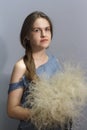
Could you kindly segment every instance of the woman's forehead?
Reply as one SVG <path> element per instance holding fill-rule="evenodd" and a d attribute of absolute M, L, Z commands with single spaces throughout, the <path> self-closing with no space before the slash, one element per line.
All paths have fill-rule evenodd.
<path fill-rule="evenodd" d="M 36 27 L 42 28 L 50 26 L 50 24 L 48 20 L 44 18 L 37 18 L 34 23 L 33 25 L 34 29 Z"/>

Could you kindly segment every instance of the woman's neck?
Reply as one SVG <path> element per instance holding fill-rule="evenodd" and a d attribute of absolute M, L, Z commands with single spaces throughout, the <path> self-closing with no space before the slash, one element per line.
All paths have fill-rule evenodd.
<path fill-rule="evenodd" d="M 35 64 L 36 68 L 37 68 L 43 64 L 45 64 L 48 60 L 48 56 L 45 51 L 38 51 L 40 52 L 35 52 L 33 53 L 33 57 Z"/>
<path fill-rule="evenodd" d="M 46 51 L 47 50 L 43 49 L 38 51 L 33 51 L 33 57 L 35 60 L 44 59 L 46 57 L 47 57 Z"/>

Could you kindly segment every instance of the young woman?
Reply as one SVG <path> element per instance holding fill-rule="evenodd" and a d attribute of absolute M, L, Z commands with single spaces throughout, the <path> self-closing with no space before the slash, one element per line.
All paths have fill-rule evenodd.
<path fill-rule="evenodd" d="M 46 54 L 46 50 L 49 46 L 52 38 L 53 36 L 53 29 L 52 24 L 48 16 L 44 13 L 39 11 L 36 11 L 27 16 L 27 17 L 24 22 L 21 30 L 20 37 L 21 43 L 25 50 L 25 54 L 14 66 L 12 74 L 8 92 L 8 103 L 7 108 L 8 116 L 12 118 L 18 119 L 20 120 L 20 124 L 19 125 L 18 130 L 37 130 L 30 120 L 32 115 L 31 113 L 31 109 L 23 107 L 23 105 L 25 101 L 25 99 L 28 93 L 28 89 L 29 83 L 38 79 L 41 75 L 46 74 L 46 78 L 49 78 L 57 72 L 55 71 L 59 71 L 60 70 L 60 66 L 57 59 L 53 56 L 50 56 Z M 61 130 L 61 127 L 59 126 L 55 129 L 57 130 Z M 66 128 L 63 130 L 67 130 L 67 126 Z M 53 128 L 51 129 L 53 130 Z"/>

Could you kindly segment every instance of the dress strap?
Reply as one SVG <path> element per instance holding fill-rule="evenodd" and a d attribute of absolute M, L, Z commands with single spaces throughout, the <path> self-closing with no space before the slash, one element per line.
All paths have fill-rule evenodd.
<path fill-rule="evenodd" d="M 21 80 L 18 82 L 9 84 L 8 94 L 12 91 L 19 88 L 24 88 L 24 89 L 28 87 L 29 83 L 29 81 L 24 75 Z"/>

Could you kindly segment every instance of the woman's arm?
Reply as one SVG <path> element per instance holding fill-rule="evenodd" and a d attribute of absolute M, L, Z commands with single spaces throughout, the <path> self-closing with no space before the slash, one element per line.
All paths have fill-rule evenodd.
<path fill-rule="evenodd" d="M 28 119 L 31 114 L 30 115 L 30 110 L 26 108 L 23 108 L 21 105 L 21 100 L 23 92 L 23 88 L 21 87 L 19 88 L 14 90 L 9 93 L 8 97 L 7 108 L 7 112 L 9 117 L 21 120 L 28 120 Z M 26 68 L 23 62 L 23 60 L 21 60 L 17 62 L 14 67 L 12 74 L 10 83 L 12 83 L 19 82 L 21 78 L 25 72 Z"/>

